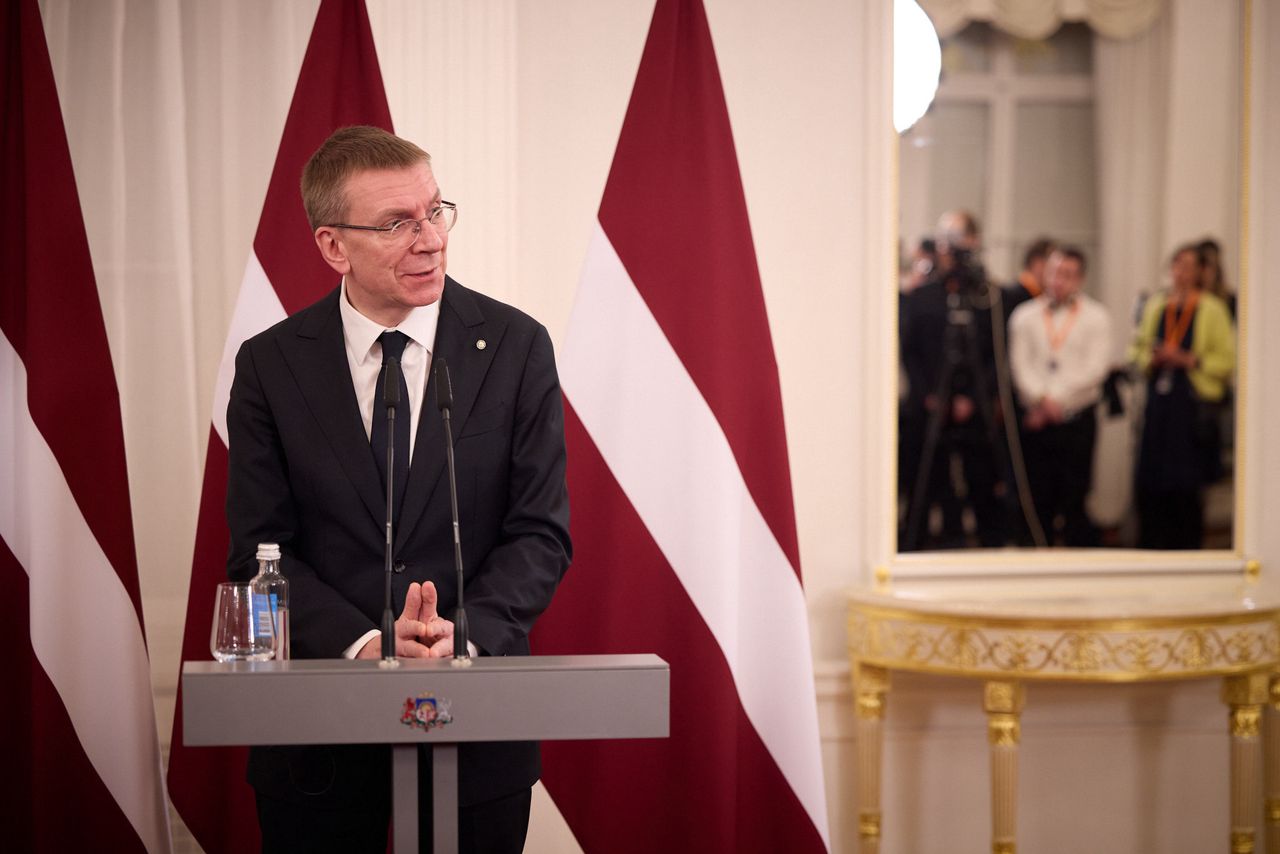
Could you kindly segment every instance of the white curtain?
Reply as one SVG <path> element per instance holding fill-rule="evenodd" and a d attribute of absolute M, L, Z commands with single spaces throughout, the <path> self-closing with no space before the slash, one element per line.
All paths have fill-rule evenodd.
<path fill-rule="evenodd" d="M 1090 279 L 1101 286 L 1100 294 L 1120 329 L 1131 325 L 1134 301 L 1140 292 L 1150 292 L 1160 280 L 1161 258 L 1166 248 L 1164 213 L 1167 191 L 1169 92 L 1169 47 L 1172 24 L 1166 17 L 1138 38 L 1122 41 L 1096 36 L 1094 45 L 1095 109 L 1098 166 L 1100 254 Z M 1119 359 L 1122 349 L 1112 354 Z"/>
<path fill-rule="evenodd" d="M 1165 0 L 919 0 L 942 37 L 952 35 L 973 20 L 986 21 L 1015 36 L 1036 40 L 1048 37 L 1065 21 L 1085 21 L 1096 31 L 1113 38 L 1130 38 L 1141 33 L 1157 19 Z"/>
<path fill-rule="evenodd" d="M 1228 279 L 1234 283 L 1239 267 L 1235 249 L 1239 245 L 1240 221 L 1242 97 L 1241 92 L 1242 41 L 1239 3 L 1216 0 L 1171 0 L 1172 24 L 1170 51 L 1166 169 L 1167 191 L 1164 224 L 1167 250 L 1178 243 L 1213 235 L 1223 243 Z"/>
<path fill-rule="evenodd" d="M 1137 39 L 1117 40 L 1098 35 L 1094 43 L 1095 107 L 1102 249 L 1095 280 L 1103 283 L 1105 300 L 1115 317 L 1130 316 L 1135 298 L 1160 287 L 1170 250 L 1180 244 L 1212 235 L 1223 243 L 1228 275 L 1239 267 L 1231 249 L 1238 245 L 1240 196 L 1240 23 L 1233 4 L 1207 0 L 1171 0 L 1168 14 Z"/>
<path fill-rule="evenodd" d="M 179 4 L 154 0 L 43 0 L 42 10 L 121 398 L 139 562 L 154 682 L 163 696 L 174 686 L 210 414 L 212 388 L 232 307 L 318 0 L 286 3 L 229 2 Z M 172 717 L 162 701 L 157 713 L 163 736 Z"/>

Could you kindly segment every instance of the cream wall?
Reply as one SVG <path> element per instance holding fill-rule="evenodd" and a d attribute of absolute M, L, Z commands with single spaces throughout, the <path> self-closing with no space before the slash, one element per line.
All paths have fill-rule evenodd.
<path fill-rule="evenodd" d="M 214 376 L 316 1 L 198 3 L 44 0 L 45 18 L 121 391 L 147 627 L 163 739 L 169 727 Z M 843 636 L 843 589 L 866 581 L 889 549 L 893 426 L 892 249 L 894 140 L 889 129 L 889 0 L 819 0 L 788 4 L 758 0 L 706 0 L 737 145 L 781 377 L 804 573 L 810 610 L 834 847 L 853 851 L 850 699 Z M 579 271 L 647 29 L 651 0 L 492 0 L 488 2 L 368 0 L 396 129 L 433 151 L 441 183 L 462 208 L 451 244 L 450 272 L 463 282 L 528 309 L 562 342 Z M 1031 690 L 1026 722 L 1022 828 L 1027 851 L 1210 851 L 1225 841 L 1225 718 L 1208 683 L 1099 691 Z M 975 688 L 946 680 L 902 679 L 890 700 L 885 852 L 987 851 L 985 743 Z M 1250 394 L 1250 507 L 1272 506 L 1280 496 L 1280 455 L 1264 447 L 1265 397 Z M 1254 273 L 1277 266 L 1280 247 L 1263 245 L 1280 218 L 1265 212 L 1280 196 L 1280 173 L 1263 161 L 1254 168 Z M 1262 56 L 1268 40 L 1280 45 L 1280 15 L 1255 0 L 1255 49 L 1268 64 L 1254 95 L 1280 97 L 1280 57 Z M 1263 368 L 1280 369 L 1275 343 L 1249 336 L 1251 390 L 1261 387 Z M 1255 153 L 1280 144 L 1280 108 L 1255 111 Z M 1280 565 L 1280 532 L 1249 524 L 1249 552 Z M 1280 318 L 1280 305 L 1255 286 L 1247 310 L 1259 329 Z M 535 827 L 533 849 L 563 850 L 554 829 Z M 1082 809 L 1101 816 L 1087 823 L 1067 820 Z M 653 251 L 663 252 L 662 234 L 655 227 Z"/>

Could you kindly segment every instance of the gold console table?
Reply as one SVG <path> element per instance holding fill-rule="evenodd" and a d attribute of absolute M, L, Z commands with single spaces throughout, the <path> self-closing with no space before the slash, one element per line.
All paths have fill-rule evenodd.
<path fill-rule="evenodd" d="M 867 590 L 850 593 L 848 637 L 856 709 L 857 795 L 859 837 L 863 854 L 878 854 L 881 837 L 880 790 L 884 720 L 891 670 L 902 670 L 983 679 L 991 760 L 993 853 L 1015 854 L 1017 758 L 1025 681 L 1110 683 L 1223 676 L 1222 698 L 1229 708 L 1231 831 L 1228 850 L 1234 854 L 1253 854 L 1256 842 L 1255 816 L 1261 812 L 1264 767 L 1268 851 L 1280 854 L 1280 714 L 1266 715 L 1267 762 L 1263 762 L 1262 714 L 1267 703 L 1280 713 L 1280 680 L 1273 677 L 1280 665 L 1280 602 L 1257 603 L 1242 595 L 1213 595 L 1168 602 L 1153 597 L 974 599 L 917 596 Z"/>

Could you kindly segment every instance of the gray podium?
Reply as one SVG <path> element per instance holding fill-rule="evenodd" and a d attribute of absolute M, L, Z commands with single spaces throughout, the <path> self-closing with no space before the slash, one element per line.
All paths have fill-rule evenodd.
<path fill-rule="evenodd" d="M 393 831 L 395 852 L 417 852 L 417 746 L 431 745 L 433 758 L 433 841 L 436 854 L 457 851 L 457 745 L 462 742 L 644 738 L 666 738 L 669 733 L 669 667 L 657 655 L 606 655 L 594 656 L 476 658 L 470 667 L 454 668 L 449 659 L 403 660 L 400 668 L 380 669 L 377 661 L 299 660 L 284 662 L 184 662 L 182 674 L 184 736 L 187 746 L 339 744 L 389 744 L 392 750 Z"/>

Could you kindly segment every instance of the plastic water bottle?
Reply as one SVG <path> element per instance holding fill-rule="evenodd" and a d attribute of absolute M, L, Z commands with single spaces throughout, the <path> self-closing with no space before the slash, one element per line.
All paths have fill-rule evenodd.
<path fill-rule="evenodd" d="M 250 581 L 254 601 L 255 623 L 259 633 L 265 635 L 269 633 L 274 637 L 274 660 L 286 660 L 290 658 L 289 643 L 289 582 L 280 572 L 281 551 L 277 543 L 259 543 L 257 557 L 260 572 Z"/>

